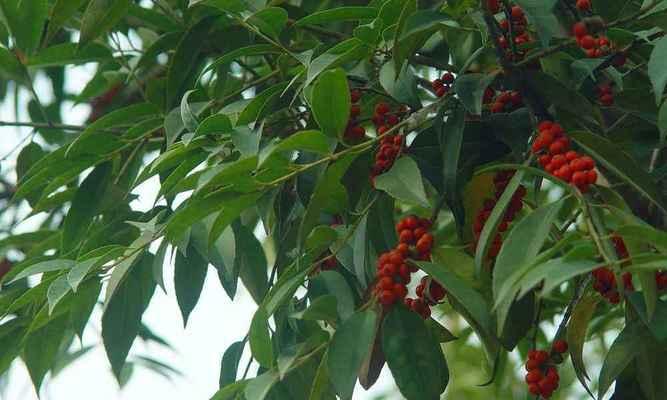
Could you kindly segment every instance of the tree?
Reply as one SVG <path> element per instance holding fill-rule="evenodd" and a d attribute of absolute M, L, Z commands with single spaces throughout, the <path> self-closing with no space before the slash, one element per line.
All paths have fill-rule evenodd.
<path fill-rule="evenodd" d="M 29 121 L 2 121 L 0 126 L 29 126 L 33 131 L 19 150 L 14 170 L 3 168 L 5 214 L 39 216 L 40 225 L 28 232 L 6 222 L 0 296 L 0 373 L 20 356 L 38 391 L 46 374 L 76 357 L 69 345 L 84 329 L 99 299 L 103 301 L 102 338 L 113 372 L 121 383 L 128 377 L 128 351 L 137 337 L 158 340 L 140 320 L 157 286 L 163 286 L 163 264 L 175 263 L 175 293 L 185 324 L 197 303 L 209 265 L 216 269 L 223 290 L 233 299 L 240 281 L 258 305 L 247 334 L 223 353 L 219 392 L 212 399 L 352 399 L 355 383 L 371 387 L 386 364 L 402 396 L 409 399 L 473 398 L 475 392 L 497 397 L 573 398 L 587 391 L 596 398 L 667 399 L 667 200 L 667 166 L 663 150 L 667 131 L 667 1 L 467 0 L 278 1 L 246 0 L 99 0 L 79 1 L 1 0 L 0 69 L 4 102 L 30 92 Z M 63 83 L 71 65 L 94 63 L 97 72 L 80 93 L 66 93 Z M 149 180 L 159 181 L 159 196 L 152 211 L 139 213 L 132 205 L 138 186 Z M 90 118 L 81 126 L 61 122 L 71 101 L 91 104 Z M 260 366 L 256 378 L 238 364 L 243 353 Z M 54 92 L 48 104 L 34 83 L 42 78 Z M 473 369 L 479 389 L 456 383 Z M 601 358 L 600 377 L 590 377 L 590 362 Z M 611 347 L 596 344 L 611 336 Z"/>

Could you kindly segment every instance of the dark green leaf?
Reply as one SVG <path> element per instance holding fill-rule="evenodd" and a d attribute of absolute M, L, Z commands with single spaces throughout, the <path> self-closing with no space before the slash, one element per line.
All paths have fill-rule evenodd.
<path fill-rule="evenodd" d="M 269 286 L 267 272 L 267 262 L 264 250 L 261 244 L 254 234 L 248 227 L 238 224 L 234 224 L 233 229 L 236 242 L 235 247 L 236 255 L 234 261 L 235 265 L 235 269 L 239 274 L 245 286 L 257 304 L 260 304 L 268 292 Z"/>
<path fill-rule="evenodd" d="M 114 295 L 108 302 L 102 318 L 102 336 L 105 349 L 115 375 L 119 379 L 127 356 L 141 325 L 141 318 L 151 299 L 155 288 L 155 283 L 152 277 L 152 270 L 153 256 L 149 253 L 145 253 L 127 274 L 116 290 Z"/>
<path fill-rule="evenodd" d="M 371 310 L 357 312 L 349 318 L 336 330 L 331 343 L 328 358 L 328 366 L 330 378 L 337 393 L 344 399 L 351 399 L 357 377 L 363 361 L 369 355 L 375 336 L 377 314 Z"/>
<path fill-rule="evenodd" d="M 569 346 L 569 351 L 574 369 L 578 379 L 585 388 L 589 391 L 586 381 L 589 378 L 586 369 L 583 358 L 583 350 L 587 335 L 589 324 L 599 301 L 599 297 L 595 295 L 589 295 L 582 298 L 574 307 L 567 329 L 566 339 Z"/>
<path fill-rule="evenodd" d="M 81 32 L 79 42 L 80 47 L 92 41 L 104 33 L 109 30 L 127 14 L 131 1 L 129 0 L 92 0 L 88 5 L 84 13 L 81 25 Z"/>
<path fill-rule="evenodd" d="M 326 9 L 312 13 L 296 21 L 295 26 L 301 26 L 328 23 L 342 21 L 351 21 L 374 18 L 377 14 L 378 10 L 374 7 L 354 6 L 344 6 L 330 9 Z"/>
<path fill-rule="evenodd" d="M 459 163 L 463 142 L 463 137 L 465 126 L 465 109 L 459 105 L 454 111 L 454 114 L 448 117 L 446 121 L 441 125 L 439 135 L 440 152 L 443 160 L 443 176 L 444 196 L 446 201 L 456 220 L 460 236 L 465 225 L 465 211 L 462 194 L 462 185 L 459 179 Z M 436 123 L 441 124 L 440 119 Z"/>
<path fill-rule="evenodd" d="M 602 399 L 605 394 L 613 382 L 635 358 L 639 351 L 642 338 L 641 328 L 636 323 L 625 327 L 612 344 L 605 358 L 599 377 L 598 399 Z"/>
<path fill-rule="evenodd" d="M 482 109 L 482 102 L 485 91 L 490 84 L 495 80 L 498 73 L 497 72 L 486 75 L 484 74 L 466 74 L 458 76 L 455 81 L 453 88 L 468 111 L 474 115 L 481 115 Z"/>
<path fill-rule="evenodd" d="M 2 0 L 0 3 L 0 10 L 3 15 L 3 21 L 7 23 L 8 28 L 14 38 L 15 38 L 17 47 L 29 54 L 35 51 L 39 46 L 45 22 L 47 18 L 49 9 L 47 1 L 43 0 Z"/>
<path fill-rule="evenodd" d="M 420 316 L 402 306 L 397 306 L 392 308 L 384 320 L 382 342 L 383 350 L 389 367 L 402 395 L 408 400 L 437 400 L 444 391 L 449 381 L 449 371 L 439 343 L 435 338 Z"/>
<path fill-rule="evenodd" d="M 236 378 L 239 364 L 245 345 L 245 341 L 239 341 L 233 343 L 226 349 L 222 358 L 222 362 L 219 381 L 220 389 L 236 381 Z"/>
<path fill-rule="evenodd" d="M 343 134 L 348 123 L 351 102 L 349 89 L 345 72 L 340 69 L 335 69 L 321 74 L 313 86 L 312 105 L 312 111 L 317 122 L 326 136 L 342 138 Z"/>
<path fill-rule="evenodd" d="M 23 358 L 30 374 L 34 387 L 38 394 L 45 374 L 55 365 L 57 355 L 67 327 L 67 319 L 65 315 L 53 320 L 40 329 L 29 334 L 25 341 Z"/>
<path fill-rule="evenodd" d="M 524 10 L 530 21 L 535 27 L 541 40 L 540 40 L 543 47 L 547 47 L 552 37 L 560 33 L 561 29 L 558 21 L 553 12 L 553 10 L 557 0 L 517 0 L 516 3 Z"/>
<path fill-rule="evenodd" d="M 312 130 L 297 132 L 284 139 L 273 141 L 262 149 L 259 155 L 259 159 L 258 166 L 260 167 L 266 162 L 283 153 L 293 151 L 301 151 L 310 152 L 318 154 L 327 154 L 330 148 L 329 139 L 319 131 Z"/>
<path fill-rule="evenodd" d="M 262 366 L 266 368 L 270 368 L 274 361 L 273 348 L 269 329 L 267 312 L 260 306 L 255 313 L 252 320 L 249 335 L 250 348 L 254 359 Z"/>
<path fill-rule="evenodd" d="M 208 261 L 190 244 L 185 256 L 182 251 L 176 251 L 175 264 L 174 281 L 176 297 L 182 314 L 184 326 L 186 326 L 190 314 L 195 307 L 199 299 L 205 280 L 208 268 Z"/>
<path fill-rule="evenodd" d="M 648 65 L 648 73 L 652 83 L 657 105 L 661 104 L 662 95 L 667 84 L 667 38 L 664 37 L 656 41 L 654 49 L 652 50 Z"/>
<path fill-rule="evenodd" d="M 379 79 L 382 86 L 397 102 L 409 104 L 413 109 L 417 109 L 421 108 L 421 103 L 417 91 L 416 74 L 414 70 L 406 63 L 402 65 L 398 73 L 397 72 L 393 62 L 388 62 L 381 67 Z"/>

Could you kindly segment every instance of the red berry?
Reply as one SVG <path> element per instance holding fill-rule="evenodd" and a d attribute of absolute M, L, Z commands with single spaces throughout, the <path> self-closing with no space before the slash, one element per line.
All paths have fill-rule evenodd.
<path fill-rule="evenodd" d="M 444 82 L 440 79 L 436 79 L 431 82 L 432 89 L 435 90 L 444 86 Z"/>
<path fill-rule="evenodd" d="M 590 170 L 586 172 L 587 176 L 587 183 L 590 184 L 595 184 L 597 180 L 597 172 L 594 170 Z"/>
<path fill-rule="evenodd" d="M 415 216 L 408 216 L 410 217 L 406 217 L 403 221 L 405 222 L 405 228 L 414 230 L 416 228 L 419 226 L 419 222 Z"/>
<path fill-rule="evenodd" d="M 511 9 L 511 15 L 513 19 L 520 19 L 524 17 L 524 13 L 521 7 L 514 5 Z"/>
<path fill-rule="evenodd" d="M 500 5 L 499 0 L 487 0 L 487 3 L 489 11 L 493 14 L 494 14 L 498 13 L 500 9 Z"/>
<path fill-rule="evenodd" d="M 542 373 L 538 370 L 532 370 L 526 374 L 525 381 L 530 384 L 532 383 L 536 383 L 543 379 L 544 377 Z"/>
<path fill-rule="evenodd" d="M 401 231 L 399 237 L 399 238 L 400 243 L 408 243 L 408 244 L 413 242 L 415 238 L 413 234 L 413 231 L 408 229 L 404 229 L 406 230 Z"/>
<path fill-rule="evenodd" d="M 446 88 L 442 86 L 435 89 L 435 95 L 438 97 L 443 97 L 447 92 Z"/>
<path fill-rule="evenodd" d="M 383 276 L 378 283 L 378 287 L 379 287 L 384 290 L 392 290 L 394 285 L 394 282 L 392 278 L 387 276 Z"/>
<path fill-rule="evenodd" d="M 594 38 L 590 35 L 586 35 L 580 38 L 580 46 L 584 49 L 589 50 L 594 48 L 596 44 L 596 42 Z"/>
<path fill-rule="evenodd" d="M 396 283 L 393 288 L 393 292 L 396 298 L 402 299 L 406 297 L 407 293 L 407 289 L 405 285 L 404 284 Z"/>
<path fill-rule="evenodd" d="M 353 89 L 350 93 L 352 103 L 355 103 L 359 101 L 362 95 L 361 91 L 357 89 Z"/>
<path fill-rule="evenodd" d="M 534 358 L 539 364 L 543 364 L 544 363 L 548 360 L 549 356 L 549 355 L 546 351 L 540 350 L 541 351 L 537 351 Z"/>
<path fill-rule="evenodd" d="M 539 395 L 540 393 L 540 389 L 538 385 L 536 384 L 530 384 L 528 387 L 529 393 L 533 395 Z"/>
<path fill-rule="evenodd" d="M 383 102 L 381 102 L 377 104 L 375 108 L 375 114 L 379 115 L 383 115 L 389 112 L 390 110 L 390 108 L 388 104 Z"/>
<path fill-rule="evenodd" d="M 566 341 L 562 340 L 557 340 L 553 342 L 552 349 L 553 352 L 561 354 L 567 352 L 568 348 L 568 345 Z"/>
<path fill-rule="evenodd" d="M 409 250 L 409 245 L 406 243 L 399 243 L 396 248 L 396 250 L 404 256 L 406 256 L 409 254 L 410 248 Z"/>
<path fill-rule="evenodd" d="M 590 0 L 577 0 L 576 4 L 576 8 L 581 11 L 590 11 L 591 9 L 591 4 Z"/>
<path fill-rule="evenodd" d="M 525 367 L 527 371 L 531 371 L 539 368 L 540 364 L 535 360 L 534 359 L 530 359 L 526 361 Z"/>
<path fill-rule="evenodd" d="M 541 131 L 546 131 L 550 130 L 553 125 L 553 122 L 551 121 L 546 120 L 541 122 L 540 122 L 538 126 L 538 131 L 543 132 Z"/>
<path fill-rule="evenodd" d="M 379 299 L 381 303 L 382 304 L 386 306 L 393 304 L 395 302 L 396 298 L 392 290 L 383 290 L 380 295 Z"/>
<path fill-rule="evenodd" d="M 491 112 L 494 113 L 501 113 L 504 109 L 504 103 L 502 103 L 498 101 L 496 101 L 491 107 Z"/>
<path fill-rule="evenodd" d="M 350 117 L 353 118 L 359 116 L 361 110 L 360 109 L 359 105 L 354 104 L 354 105 L 351 106 L 350 111 Z"/>
<path fill-rule="evenodd" d="M 605 106 L 609 106 L 613 105 L 614 101 L 614 99 L 613 95 L 609 94 L 605 94 L 600 97 L 600 103 Z"/>
<path fill-rule="evenodd" d="M 441 78 L 444 83 L 447 84 L 452 84 L 454 81 L 454 76 L 452 73 L 448 72 L 447 72 L 443 74 Z"/>
<path fill-rule="evenodd" d="M 586 24 L 583 22 L 578 22 L 574 24 L 572 29 L 575 36 L 578 38 L 582 37 L 588 34 L 588 30 Z"/>

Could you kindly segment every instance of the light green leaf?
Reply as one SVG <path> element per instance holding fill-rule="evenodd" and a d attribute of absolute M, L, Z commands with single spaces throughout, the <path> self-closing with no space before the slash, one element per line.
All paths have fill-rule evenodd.
<path fill-rule="evenodd" d="M 0 13 L 10 32 L 15 39 L 17 47 L 27 54 L 33 53 L 39 46 L 44 27 L 48 14 L 49 6 L 47 0 L 0 0 Z"/>
<path fill-rule="evenodd" d="M 275 139 L 262 149 L 259 155 L 258 167 L 261 167 L 266 161 L 278 156 L 280 154 L 293 151 L 301 151 L 310 152 L 318 154 L 328 154 L 330 147 L 330 139 L 319 131 L 313 130 L 306 130 L 297 132 L 284 139 Z"/>
<path fill-rule="evenodd" d="M 656 104 L 660 104 L 665 87 L 667 84 L 667 37 L 660 38 L 662 39 L 657 40 L 651 54 L 648 64 L 648 73 L 652 83 L 655 97 L 656 99 Z"/>
<path fill-rule="evenodd" d="M 397 160 L 389 171 L 375 178 L 375 185 L 376 189 L 385 191 L 394 198 L 405 202 L 422 206 L 429 207 L 429 202 L 426 195 L 422 178 L 421 173 L 416 163 L 412 158 L 404 156 Z"/>
<path fill-rule="evenodd" d="M 253 358 L 262 366 L 266 368 L 270 368 L 274 361 L 274 357 L 271 338 L 269 330 L 267 314 L 263 307 L 259 307 L 255 313 L 252 320 L 249 335 L 249 340 Z"/>
<path fill-rule="evenodd" d="M 39 262 L 28 267 L 17 274 L 9 283 L 37 274 L 48 272 L 57 271 L 64 269 L 70 269 L 75 265 L 75 261 L 67 259 L 58 259 L 54 260 L 50 260 Z"/>

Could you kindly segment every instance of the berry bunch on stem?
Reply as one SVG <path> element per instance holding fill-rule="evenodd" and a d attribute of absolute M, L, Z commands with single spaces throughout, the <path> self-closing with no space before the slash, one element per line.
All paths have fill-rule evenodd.
<path fill-rule="evenodd" d="M 528 385 L 528 389 L 531 394 L 547 399 L 551 397 L 554 391 L 558 389 L 560 378 L 555 365 L 561 363 L 563 359 L 563 354 L 568 351 L 568 344 L 563 340 L 555 340 L 552 345 L 551 353 L 544 350 L 531 350 L 528 354 L 528 359 L 525 365 L 526 371 L 525 381 Z"/>
<path fill-rule="evenodd" d="M 597 58 L 608 55 L 612 49 L 612 43 L 605 35 L 599 35 L 596 37 L 589 33 L 587 25 L 583 22 L 578 22 L 574 24 L 572 29 L 578 45 L 586 54 L 588 58 Z M 614 61 L 620 62 L 615 57 Z"/>
<path fill-rule="evenodd" d="M 523 101 L 522 97 L 518 91 L 502 91 L 496 96 L 494 101 L 490 108 L 491 113 L 497 113 L 510 112 L 516 109 L 521 107 L 523 105 Z"/>
<path fill-rule="evenodd" d="M 437 304 L 443 300 L 446 295 L 446 291 L 438 282 L 427 276 L 424 276 L 416 288 L 416 294 L 417 298 L 406 298 L 405 301 L 406 306 L 421 316 L 425 319 L 429 318 L 431 314 L 431 306 Z"/>
<path fill-rule="evenodd" d="M 513 36 L 514 45 L 519 46 L 529 43 L 533 40 L 528 31 L 527 28 L 528 23 L 523 9 L 516 4 L 509 9 L 510 21 L 503 19 L 499 23 L 503 34 L 499 37 L 498 42 L 500 46 L 511 54 L 511 42 Z M 525 51 L 517 51 L 514 61 L 522 59 L 525 54 Z M 510 23 L 511 25 L 511 31 L 512 35 L 510 37 Z"/>
<path fill-rule="evenodd" d="M 451 89 L 451 85 L 454 81 L 454 75 L 450 72 L 445 72 L 441 77 L 441 78 L 433 80 L 431 83 L 432 88 L 434 92 L 437 97 L 442 97 Z"/>
<path fill-rule="evenodd" d="M 611 304 L 617 304 L 620 302 L 621 296 L 618 290 L 616 277 L 614 273 L 610 268 L 605 267 L 601 267 L 592 271 L 593 283 L 593 288 Z M 626 259 L 630 256 L 623 240 L 619 235 L 613 235 L 612 240 L 616 254 L 619 259 Z M 623 284 L 625 291 L 631 291 L 635 289 L 632 282 L 632 275 L 628 272 L 622 273 Z"/>
<path fill-rule="evenodd" d="M 354 89 L 350 91 L 351 102 L 350 113 L 350 118 L 344 134 L 346 140 L 355 142 L 362 140 L 365 136 L 365 131 L 364 127 L 359 124 L 358 119 L 361 112 L 360 106 L 358 103 L 362 96 L 362 92 L 358 89 Z"/>
<path fill-rule="evenodd" d="M 483 207 L 477 215 L 472 227 L 474 240 L 473 245 L 476 249 L 483 228 L 498 200 L 504 192 L 515 171 L 500 171 L 494 177 L 495 194 L 493 198 L 489 198 L 484 201 Z M 497 233 L 493 240 L 488 252 L 487 257 L 492 260 L 498 255 L 502 246 L 503 238 L 503 233 L 507 231 L 509 226 L 523 207 L 523 199 L 526 194 L 526 188 L 521 184 L 513 195 L 511 200 L 501 222 L 498 227 Z"/>
<path fill-rule="evenodd" d="M 543 121 L 538 126 L 538 135 L 532 145 L 532 149 L 533 153 L 539 156 L 539 163 L 547 172 L 558 178 L 575 186 L 582 192 L 586 192 L 591 184 L 594 184 L 597 180 L 597 173 L 595 170 L 595 162 L 590 156 L 583 156 L 577 152 L 571 149 L 571 141 L 560 125 L 551 121 Z"/>
<path fill-rule="evenodd" d="M 379 148 L 375 155 L 374 164 L 370 173 L 371 182 L 374 183 L 375 177 L 389 170 L 393 165 L 396 159 L 400 157 L 404 148 L 404 137 L 399 134 L 386 134 L 387 130 L 399 123 L 400 119 L 396 113 L 390 113 L 391 110 L 388 104 L 381 102 L 376 105 L 373 119 L 378 135 L 382 135 Z"/>
<path fill-rule="evenodd" d="M 408 259 L 419 260 L 426 260 L 430 259 L 433 237 L 430 232 L 431 224 L 430 220 L 413 216 L 409 216 L 399 221 L 396 226 L 396 230 L 399 236 L 399 243 L 395 248 L 380 255 L 377 265 L 377 280 L 375 286 L 375 292 L 381 304 L 388 307 L 401 300 L 405 299 L 407 295 L 407 285 L 411 280 L 411 274 L 417 271 L 416 267 L 407 263 Z"/>
<path fill-rule="evenodd" d="M 602 84 L 597 87 L 596 90 L 598 97 L 598 102 L 604 106 L 612 106 L 614 102 L 614 99 L 612 87 L 609 83 L 605 83 L 607 84 Z"/>

